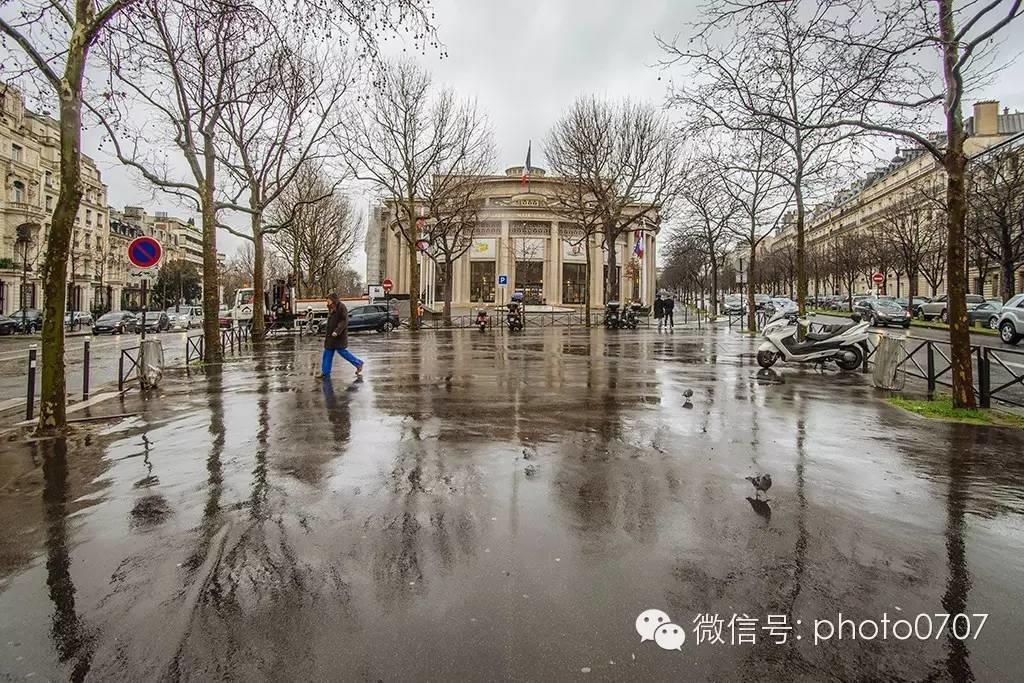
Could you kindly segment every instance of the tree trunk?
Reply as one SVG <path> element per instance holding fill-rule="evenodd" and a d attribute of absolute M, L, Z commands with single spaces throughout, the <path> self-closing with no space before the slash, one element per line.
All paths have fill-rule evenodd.
<path fill-rule="evenodd" d="M 204 342 L 204 363 L 220 363 L 222 359 L 219 325 L 219 284 L 216 235 L 216 211 L 214 201 L 215 162 L 212 135 L 206 134 L 204 138 L 204 151 L 205 173 L 201 187 L 200 205 L 203 228 L 203 300 L 204 320 L 203 324 Z"/>
<path fill-rule="evenodd" d="M 719 280 L 718 265 L 712 259 L 711 272 L 711 319 L 717 319 L 719 310 L 718 299 Z"/>
<path fill-rule="evenodd" d="M 251 224 L 254 248 L 253 255 L 253 287 L 254 293 L 252 326 L 251 333 L 254 341 L 262 340 L 265 335 L 265 278 L 264 274 L 265 260 L 265 252 L 264 237 L 262 231 L 262 211 L 256 210 L 251 216 Z"/>
<path fill-rule="evenodd" d="M 1003 251 L 1004 256 L 1001 269 L 1002 282 L 1001 283 L 1001 298 L 1005 301 L 1015 295 L 1015 278 L 1016 264 L 1013 258 L 1012 252 L 1008 250 Z"/>
<path fill-rule="evenodd" d="M 805 303 L 807 292 L 806 259 L 805 248 L 805 211 L 802 187 L 802 168 L 797 173 L 795 180 L 796 220 L 796 275 L 797 285 L 796 289 L 798 312 L 802 318 L 805 314 Z M 802 331 L 797 333 L 802 339 Z"/>
<path fill-rule="evenodd" d="M 85 24 L 91 22 L 93 12 L 92 3 L 85 3 L 89 8 L 79 20 L 70 41 L 60 92 L 60 189 L 51 224 L 43 267 L 43 314 L 41 364 L 40 406 L 38 432 L 51 434 L 66 428 L 66 384 L 64 360 L 64 310 L 66 303 L 66 272 L 71 235 L 83 192 L 81 173 L 82 81 L 89 47 L 85 33 Z"/>
<path fill-rule="evenodd" d="M 747 282 L 747 295 L 746 297 L 748 330 L 752 331 L 756 330 L 756 322 L 754 292 L 754 286 L 756 258 L 756 245 L 752 242 L 750 247 Z"/>
<path fill-rule="evenodd" d="M 952 379 L 952 399 L 956 408 L 975 408 L 976 404 L 973 389 L 973 372 L 969 328 L 966 306 L 966 233 L 965 228 L 967 207 L 965 183 L 966 160 L 963 150 L 963 126 L 961 104 L 962 86 L 955 71 L 959 55 L 954 26 L 953 0 L 939 0 L 940 35 L 943 45 L 944 72 L 946 89 L 946 124 L 947 146 L 944 162 L 947 178 L 948 235 L 947 256 L 947 288 L 950 343 L 951 347 L 950 364 Z"/>
<path fill-rule="evenodd" d="M 443 283 L 444 287 L 443 298 L 444 305 L 443 310 L 443 317 L 444 321 L 447 326 L 451 326 L 451 313 L 452 291 L 453 280 L 452 261 L 447 259 L 444 262 Z"/>
<path fill-rule="evenodd" d="M 584 248 L 586 257 L 585 276 L 584 299 L 584 315 L 586 327 L 591 327 L 591 308 L 592 304 L 591 297 L 592 261 L 591 241 L 589 235 L 584 235 Z"/>
<path fill-rule="evenodd" d="M 605 282 L 605 287 L 607 292 L 606 303 L 609 301 L 618 301 L 619 297 L 618 289 L 619 285 L 617 274 L 617 256 L 615 248 L 617 240 L 617 234 L 606 226 L 605 233 L 605 242 L 607 246 L 608 260 L 608 264 Z"/>

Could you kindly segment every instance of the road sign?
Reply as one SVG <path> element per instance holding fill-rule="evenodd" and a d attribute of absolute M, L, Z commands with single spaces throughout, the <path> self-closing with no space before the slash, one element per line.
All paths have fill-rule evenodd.
<path fill-rule="evenodd" d="M 506 287 L 508 284 L 508 275 L 503 274 L 498 276 L 497 281 L 498 286 L 502 287 Z"/>
<path fill-rule="evenodd" d="M 393 281 L 389 278 L 385 278 L 381 284 L 381 286 L 385 293 L 389 293 L 393 288 Z"/>
<path fill-rule="evenodd" d="M 154 238 L 146 236 L 136 238 L 130 242 L 127 248 L 127 255 L 130 262 L 136 267 L 142 269 L 154 268 L 160 261 L 162 254 L 162 248 L 159 242 Z"/>
<path fill-rule="evenodd" d="M 384 298 L 385 294 L 385 290 L 383 286 L 377 285 L 368 285 L 368 297 L 372 300 Z"/>
<path fill-rule="evenodd" d="M 881 272 L 877 272 L 872 275 L 872 282 L 877 285 L 882 284 L 885 280 L 885 275 Z"/>

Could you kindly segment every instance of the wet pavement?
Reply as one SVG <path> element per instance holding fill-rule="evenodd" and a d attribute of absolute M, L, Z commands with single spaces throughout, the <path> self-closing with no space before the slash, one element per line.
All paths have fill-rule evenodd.
<path fill-rule="evenodd" d="M 110 402 L 100 409 L 133 417 L 81 426 L 65 441 L 9 441 L 0 454 L 0 677 L 52 679 L 437 680 L 1015 680 L 1024 672 L 1020 607 L 1024 577 L 1024 431 L 932 423 L 886 406 L 863 376 L 785 367 L 758 374 L 752 337 L 726 331 L 658 333 L 550 328 L 513 335 L 470 332 L 352 336 L 351 349 L 368 361 L 364 382 L 339 358 L 331 383 L 313 380 L 319 353 L 313 340 L 279 339 L 253 358 L 188 378 L 171 376 L 155 395 Z M 981 630 L 960 641 L 935 621 L 929 638 L 818 638 L 841 613 L 843 619 L 914 622 L 919 614 L 989 614 Z M 661 609 L 688 634 L 679 652 L 640 639 L 634 621 L 646 609 Z M 698 642 L 698 615 L 717 615 L 722 643 Z M 755 643 L 730 644 L 741 629 L 733 614 L 756 619 Z M 762 472 L 774 478 L 765 502 L 743 478 Z M 766 628 L 769 621 L 791 625 L 785 644 Z"/>

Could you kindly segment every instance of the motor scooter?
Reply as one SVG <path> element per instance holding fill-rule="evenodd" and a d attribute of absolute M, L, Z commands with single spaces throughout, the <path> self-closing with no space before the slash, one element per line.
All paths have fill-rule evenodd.
<path fill-rule="evenodd" d="M 489 317 L 487 311 L 484 309 L 479 309 L 476 319 L 476 324 L 481 332 L 485 331 L 489 321 Z"/>
<path fill-rule="evenodd" d="M 780 359 L 789 362 L 809 362 L 822 364 L 832 360 L 841 370 L 851 371 L 860 367 L 867 353 L 867 341 L 870 323 L 861 321 L 860 316 L 855 314 L 850 323 L 824 326 L 819 330 L 807 333 L 804 342 L 796 341 L 798 325 L 807 325 L 807 321 L 799 319 L 795 308 L 779 309 L 766 324 L 761 335 L 766 339 L 757 350 L 757 362 L 763 368 L 769 368 Z"/>
<path fill-rule="evenodd" d="M 619 302 L 615 301 L 609 301 L 606 305 L 603 323 L 607 329 L 620 329 L 623 325 L 623 317 L 620 308 Z"/>
<path fill-rule="evenodd" d="M 518 301 L 512 301 L 508 303 L 506 319 L 507 325 L 510 331 L 522 330 L 524 325 L 522 306 Z"/>

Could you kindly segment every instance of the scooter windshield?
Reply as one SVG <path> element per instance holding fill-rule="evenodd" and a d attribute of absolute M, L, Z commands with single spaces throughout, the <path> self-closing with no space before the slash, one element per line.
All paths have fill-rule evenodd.
<path fill-rule="evenodd" d="M 799 309 L 794 305 L 787 305 L 789 306 L 782 307 L 777 310 L 773 316 L 769 319 L 768 323 L 774 322 L 794 313 Z"/>

